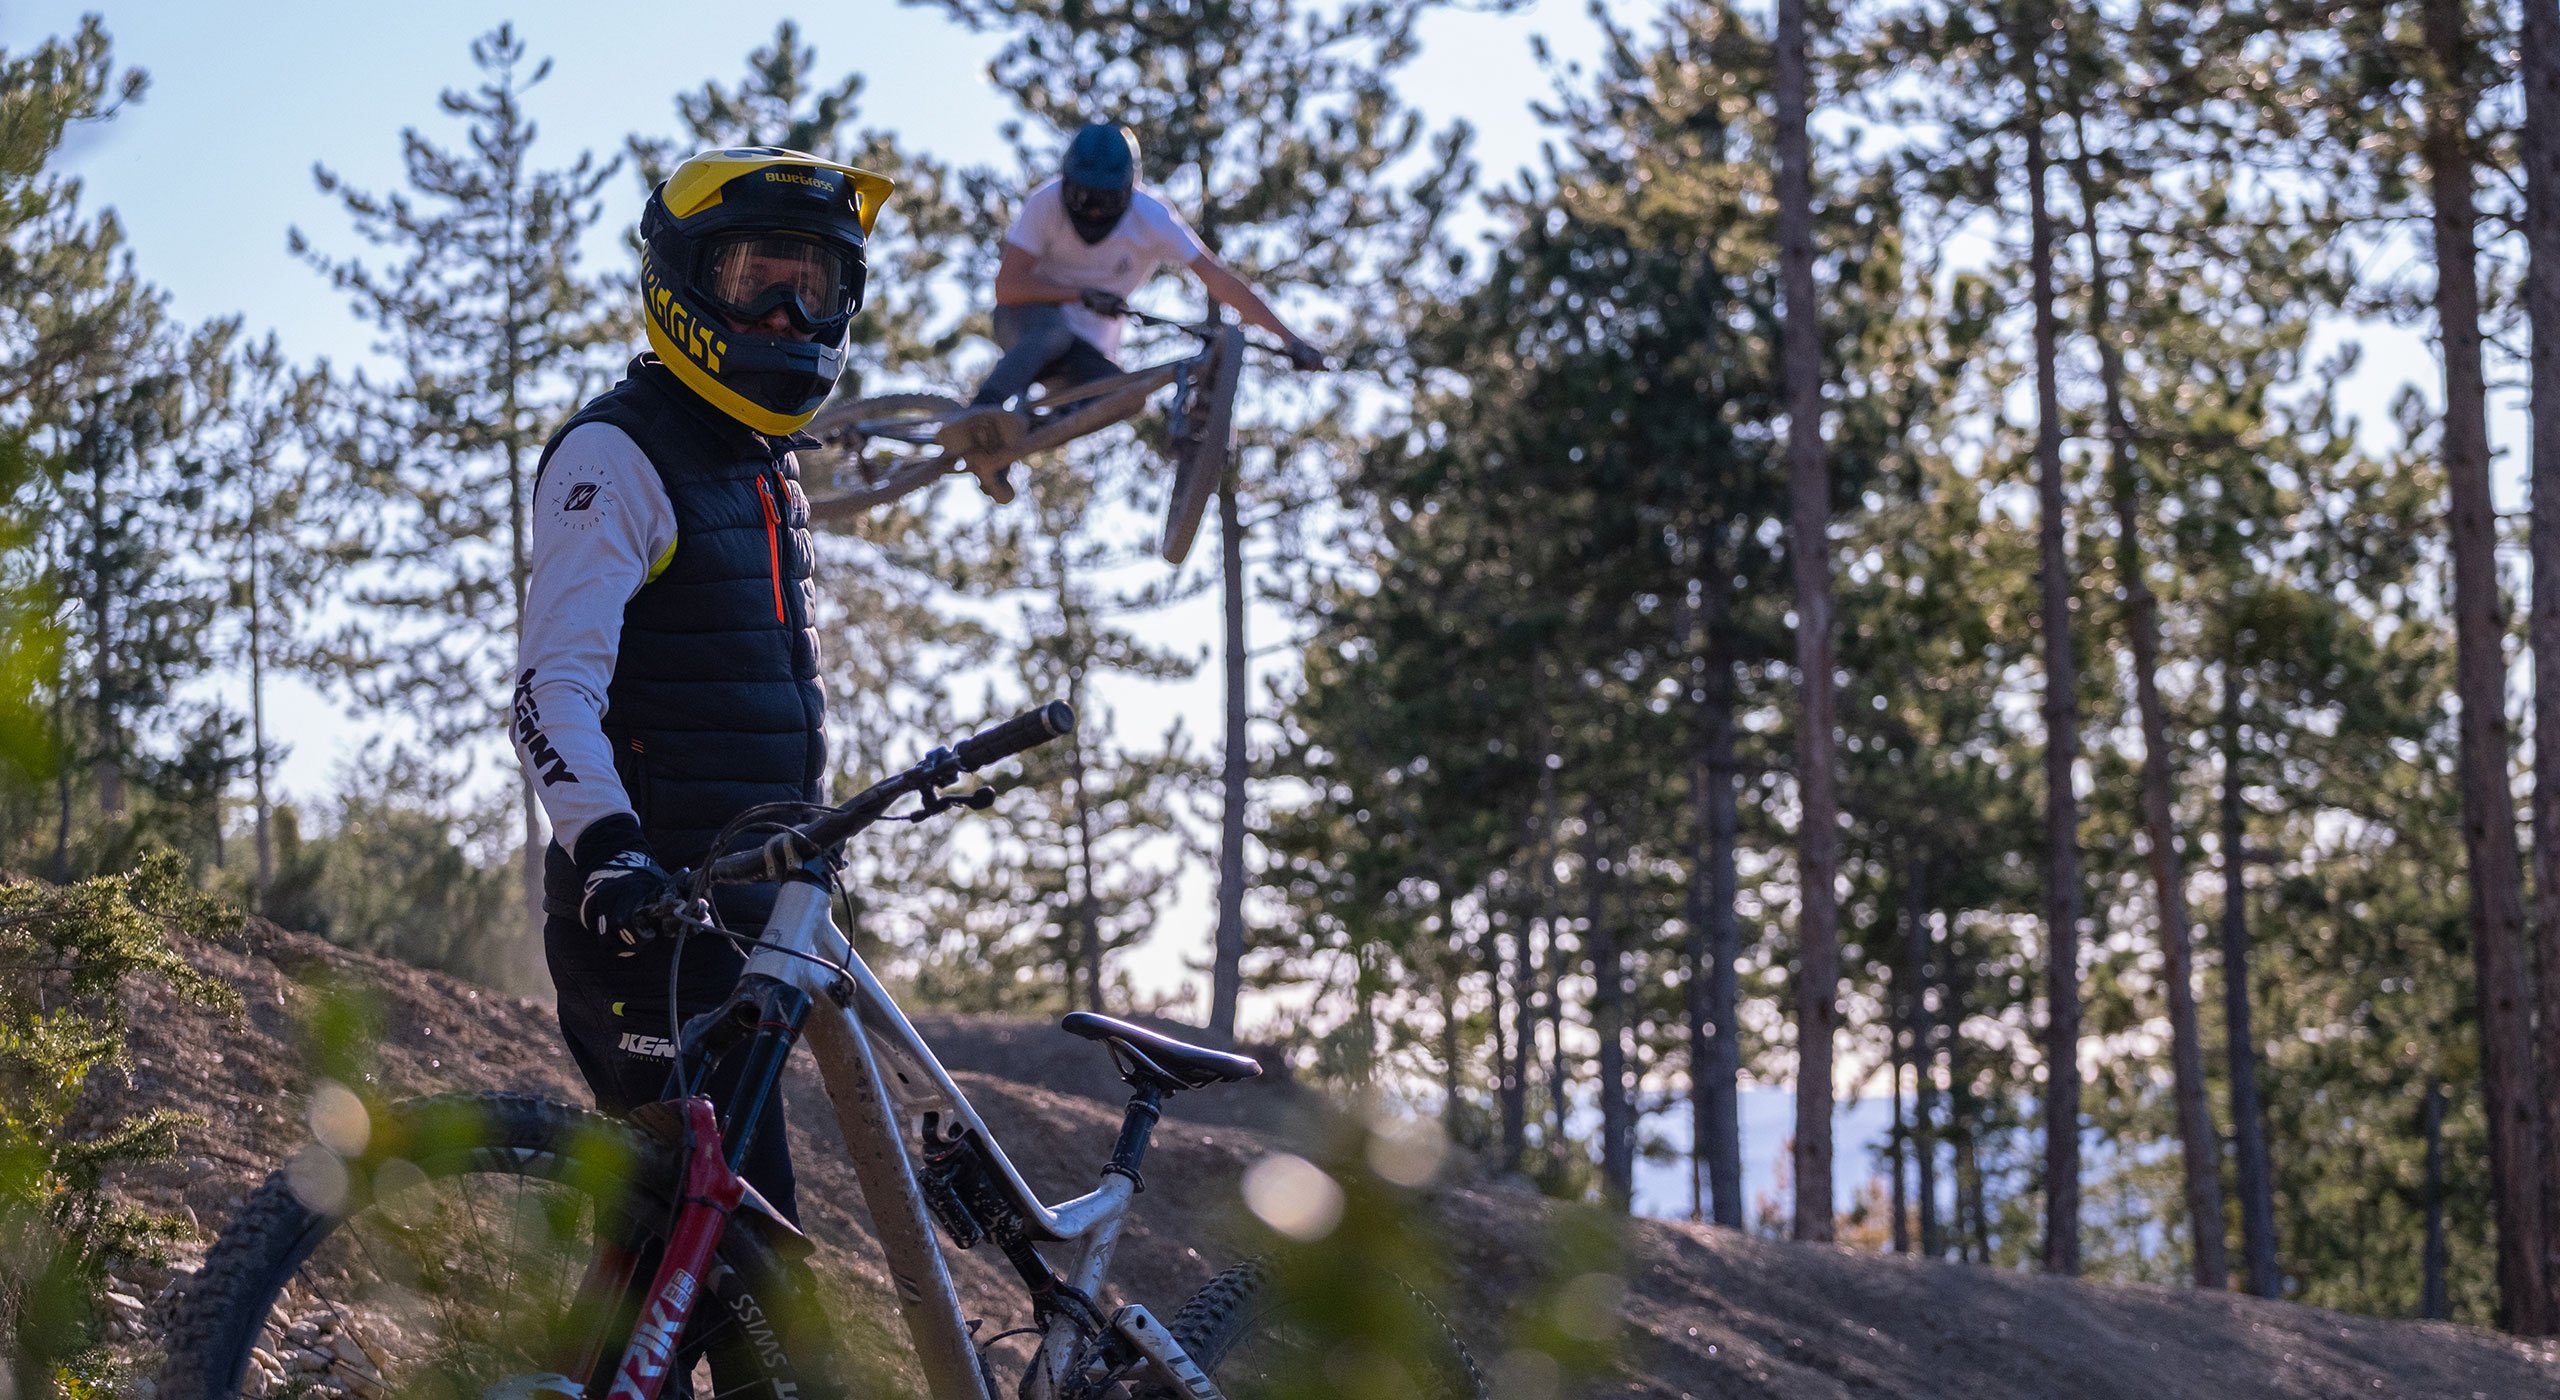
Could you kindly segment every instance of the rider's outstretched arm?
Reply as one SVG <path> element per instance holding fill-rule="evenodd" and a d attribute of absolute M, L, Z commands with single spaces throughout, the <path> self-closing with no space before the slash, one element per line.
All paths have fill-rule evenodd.
<path fill-rule="evenodd" d="M 1320 367 L 1323 361 L 1321 352 L 1285 324 L 1253 286 L 1218 260 L 1214 254 L 1203 252 L 1190 262 L 1191 269 L 1200 279 L 1210 296 L 1235 308 L 1246 323 L 1266 330 L 1286 341 L 1293 358 L 1303 367 Z"/>

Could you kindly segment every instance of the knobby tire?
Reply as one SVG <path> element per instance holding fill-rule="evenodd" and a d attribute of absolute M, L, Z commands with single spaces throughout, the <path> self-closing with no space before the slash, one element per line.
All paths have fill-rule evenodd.
<path fill-rule="evenodd" d="M 327 1310 L 344 1333 L 360 1339 L 368 1323 L 361 1279 L 317 1281 L 302 1274 L 314 1255 L 338 1238 L 355 1259 L 373 1260 L 360 1230 L 345 1229 L 430 1183 L 517 1178 L 559 1186 L 604 1209 L 580 1183 L 608 1179 L 637 1183 L 623 1218 L 644 1230 L 664 1226 L 677 1174 L 675 1153 L 616 1119 L 559 1103 L 510 1094 L 456 1094 L 409 1101 L 381 1111 L 365 1151 L 349 1161 L 344 1205 L 316 1210 L 297 1191 L 289 1168 L 277 1171 L 253 1192 L 182 1293 L 166 1338 L 167 1358 L 156 1387 L 159 1400 L 229 1400 L 241 1394 L 253 1347 L 273 1347 L 286 1322 L 276 1310 L 289 1285 Z M 785 1262 L 742 1215 L 732 1220 L 688 1332 L 686 1350 L 710 1356 L 719 1377 L 719 1400 L 821 1400 L 841 1394 L 832 1349 L 814 1322 L 806 1266 Z M 406 1382 L 375 1367 L 381 1386 L 342 1381 L 351 1397 L 390 1394 L 472 1400 L 511 1369 L 456 1392 L 445 1373 L 426 1373 Z M 601 1394 L 638 1301 L 628 1298 L 590 1394 Z M 274 1397 L 310 1393 L 308 1378 L 288 1376 Z M 670 1376 L 661 1400 L 682 1396 L 688 1385 L 682 1371 Z M 404 1188 L 379 1196 L 368 1183 L 390 1180 L 388 1166 Z M 651 1273 L 645 1266 L 632 1281 L 631 1292 L 646 1291 Z M 607 1157 L 627 1169 L 627 1175 L 597 1166 Z"/>
<path fill-rule="evenodd" d="M 1187 1355 L 1216 1381 L 1231 1400 L 1252 1400 L 1277 1375 L 1287 1372 L 1303 1375 L 1308 1365 L 1322 1366 L 1309 1344 L 1275 1319 L 1269 1270 L 1260 1260 L 1248 1260 L 1216 1275 L 1186 1300 L 1165 1326 Z M 1425 1296 L 1407 1285 L 1405 1289 L 1437 1330 L 1422 1359 L 1427 1373 L 1418 1379 L 1414 1400 L 1488 1400 L 1486 1381 L 1446 1316 Z M 1183 1400 L 1161 1386 L 1141 1389 L 1135 1400 Z"/>

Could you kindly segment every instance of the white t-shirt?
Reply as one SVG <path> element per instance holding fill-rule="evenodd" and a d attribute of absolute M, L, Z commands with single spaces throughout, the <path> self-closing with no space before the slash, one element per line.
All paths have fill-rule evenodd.
<path fill-rule="evenodd" d="M 1167 266 L 1188 266 L 1206 251 L 1205 245 L 1169 207 L 1142 188 L 1133 191 L 1130 207 L 1113 230 L 1098 244 L 1087 244 L 1076 232 L 1065 209 L 1060 181 L 1052 179 L 1029 194 L 1006 236 L 1006 242 L 1037 257 L 1033 272 L 1045 280 L 1075 288 L 1107 290 L 1126 298 Z M 1072 301 L 1061 307 L 1070 328 L 1109 356 L 1117 353 L 1125 326 L 1122 318 L 1102 316 Z"/>

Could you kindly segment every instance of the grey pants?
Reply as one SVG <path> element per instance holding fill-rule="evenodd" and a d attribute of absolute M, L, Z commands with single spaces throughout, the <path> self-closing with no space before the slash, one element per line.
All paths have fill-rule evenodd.
<path fill-rule="evenodd" d="M 976 392 L 972 406 L 1001 405 L 1025 393 L 1035 383 L 1054 378 L 1068 385 L 1082 384 L 1121 373 L 1119 365 L 1069 326 L 1059 304 L 998 305 L 993 312 L 993 335 L 1005 352 Z"/>

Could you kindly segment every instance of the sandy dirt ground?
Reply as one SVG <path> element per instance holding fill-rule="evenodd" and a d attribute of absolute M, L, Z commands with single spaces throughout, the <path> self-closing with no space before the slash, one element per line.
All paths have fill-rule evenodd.
<path fill-rule="evenodd" d="M 2050 1397 L 2503 1400 L 2560 1396 L 2560 1348 L 2445 1324 L 2382 1320 L 2186 1289 L 2100 1285 L 1759 1239 L 1684 1223 L 1636 1221 L 1624 1228 L 1613 1268 L 1624 1281 L 1615 1369 L 1566 1383 L 1575 1395 L 1635 1397 Z M 198 961 L 239 988 L 247 1007 L 238 1019 L 178 1005 L 156 988 L 139 988 L 131 1075 L 100 1075 L 90 1086 L 95 1115 L 167 1106 L 198 1116 L 175 1160 L 131 1171 L 117 1186 L 132 1202 L 177 1215 L 194 1230 L 168 1270 L 142 1270 L 127 1286 L 159 1309 L 248 1190 L 309 1137 L 302 1109 L 308 1074 L 298 1028 L 319 980 L 340 979 L 374 988 L 386 1009 L 379 1086 L 393 1096 L 453 1089 L 511 1089 L 585 1102 L 547 1007 L 254 922 L 238 946 L 202 948 Z M 1123 1293 L 1165 1312 L 1245 1247 L 1236 1185 L 1245 1168 L 1280 1145 L 1304 1093 L 1285 1083 L 1215 1089 L 1185 1100 L 1159 1131 L 1138 1209 L 1114 1270 Z M 1103 1050 L 1042 1025 L 994 1018 L 922 1016 L 916 1019 L 1018 1164 L 1052 1200 L 1087 1190 L 1120 1122 Z M 1518 1310 L 1553 1272 L 1560 1209 L 1534 1193 L 1459 1168 L 1423 1198 L 1454 1257 L 1452 1315 L 1513 1400 L 1545 1400 L 1537 1372 L 1500 1365 Z M 804 1216 L 823 1271 L 847 1292 L 841 1308 L 896 1328 L 876 1247 L 814 1078 L 803 1064 L 788 1085 Z M 984 1247 L 954 1264 L 966 1302 L 996 1325 L 1013 1325 L 1025 1311 L 1000 1260 Z M 139 1370 L 151 1371 L 149 1322 L 137 1320 L 124 1341 Z"/>

